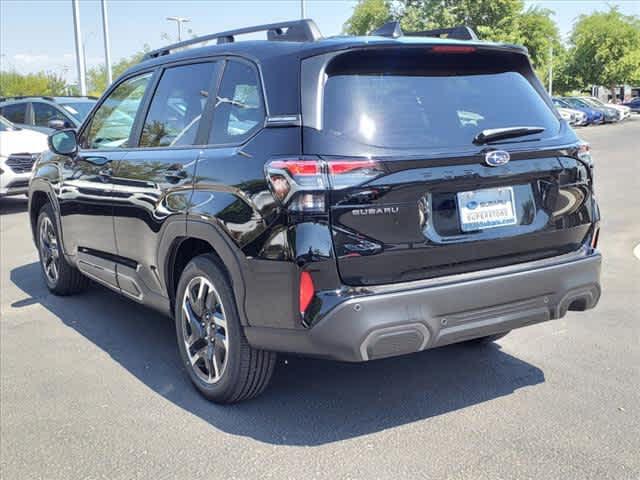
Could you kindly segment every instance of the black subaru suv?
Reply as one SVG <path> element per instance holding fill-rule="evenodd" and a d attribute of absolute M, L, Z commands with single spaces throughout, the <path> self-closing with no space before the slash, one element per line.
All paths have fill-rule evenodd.
<path fill-rule="evenodd" d="M 224 32 L 190 40 L 149 53 L 143 61 L 126 72 L 107 91 L 78 131 L 64 130 L 50 135 L 51 152 L 37 163 L 30 186 L 30 219 L 47 287 L 57 296 L 79 292 L 90 279 L 174 318 L 181 360 L 197 389 L 214 402 L 231 403 L 254 397 L 268 385 L 278 351 L 358 363 L 465 341 L 492 341 L 513 329 L 592 308 L 598 301 L 601 257 L 597 250 L 599 213 L 593 193 L 593 167 L 589 149 L 559 116 L 533 71 L 524 47 L 482 42 L 467 28 L 402 34 L 397 24 L 388 24 L 369 36 L 322 38 L 312 20 L 304 20 Z M 265 30 L 267 40 L 236 42 L 236 36 Z M 215 40 L 217 45 L 183 48 Z"/>

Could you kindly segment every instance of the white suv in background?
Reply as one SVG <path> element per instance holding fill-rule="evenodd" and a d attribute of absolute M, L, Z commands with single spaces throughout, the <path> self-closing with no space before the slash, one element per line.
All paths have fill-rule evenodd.
<path fill-rule="evenodd" d="M 47 135 L 38 132 L 17 127 L 0 115 L 0 197 L 27 193 L 29 181 L 34 163 L 38 156 L 47 148 Z"/>

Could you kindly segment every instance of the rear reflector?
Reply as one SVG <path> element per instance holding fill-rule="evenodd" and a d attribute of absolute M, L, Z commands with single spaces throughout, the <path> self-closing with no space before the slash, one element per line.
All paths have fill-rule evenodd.
<path fill-rule="evenodd" d="M 306 311 L 313 298 L 315 292 L 315 288 L 310 273 L 304 271 L 300 273 L 299 296 L 299 304 L 300 312 L 303 316 Z"/>
<path fill-rule="evenodd" d="M 431 48 L 431 51 L 435 53 L 454 53 L 461 54 L 472 53 L 476 51 L 476 47 L 468 46 L 446 45 L 436 45 Z"/>

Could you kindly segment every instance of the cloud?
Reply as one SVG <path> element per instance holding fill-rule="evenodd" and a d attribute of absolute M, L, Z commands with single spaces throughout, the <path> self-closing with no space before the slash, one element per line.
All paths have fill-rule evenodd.
<path fill-rule="evenodd" d="M 41 71 L 49 71 L 57 73 L 61 75 L 69 81 L 76 81 L 76 60 L 75 53 L 68 52 L 55 55 L 49 55 L 42 53 L 21 52 L 16 53 L 9 57 L 3 57 L 1 67 L 5 69 L 14 69 L 21 73 L 35 73 Z M 87 69 L 105 62 L 102 57 L 95 56 L 95 57 L 86 57 Z"/>
<path fill-rule="evenodd" d="M 32 64 L 39 63 L 43 63 L 48 61 L 49 56 L 45 55 L 36 55 L 19 53 L 12 56 L 13 60 L 18 63 Z"/>

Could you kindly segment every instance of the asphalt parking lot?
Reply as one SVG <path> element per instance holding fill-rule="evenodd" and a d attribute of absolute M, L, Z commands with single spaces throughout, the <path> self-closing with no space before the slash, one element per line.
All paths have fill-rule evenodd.
<path fill-rule="evenodd" d="M 291 357 L 281 358 L 271 387 L 257 400 L 225 408 L 206 402 L 191 386 L 180 365 L 171 321 L 97 286 L 78 296 L 60 299 L 49 294 L 42 280 L 27 222 L 26 201 L 21 198 L 0 200 L 0 314 L 0 477 L 4 479 L 261 478 L 340 478 L 563 479 L 640 479 L 640 261 L 632 253 L 640 238 L 640 114 L 623 124 L 579 129 L 579 134 L 592 145 L 597 166 L 596 189 L 602 210 L 603 298 L 596 310 L 516 331 L 490 347 L 454 346 L 366 364 L 345 364 Z"/>

